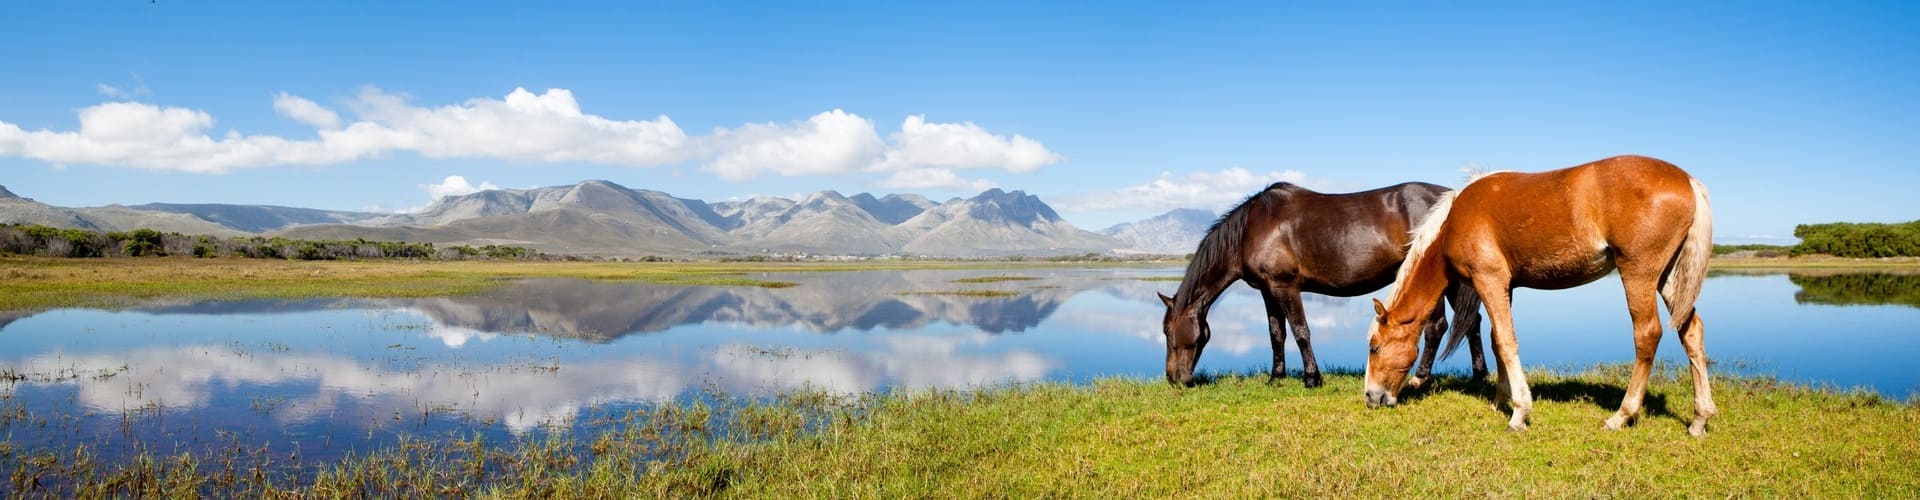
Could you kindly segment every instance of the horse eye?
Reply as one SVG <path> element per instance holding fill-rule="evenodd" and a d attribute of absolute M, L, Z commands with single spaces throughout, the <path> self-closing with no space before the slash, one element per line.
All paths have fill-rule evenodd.
<path fill-rule="evenodd" d="M 1370 355 L 1377 354 L 1379 350 L 1379 349 L 1378 345 L 1372 345 L 1369 349 L 1369 353 Z"/>

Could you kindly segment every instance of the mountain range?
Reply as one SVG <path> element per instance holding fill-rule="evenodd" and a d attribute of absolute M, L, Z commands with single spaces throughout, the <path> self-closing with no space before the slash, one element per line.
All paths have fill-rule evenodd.
<path fill-rule="evenodd" d="M 798 200 L 762 196 L 736 201 L 708 202 L 591 179 L 577 184 L 526 189 L 498 189 L 442 198 L 419 212 L 400 214 L 336 211 L 264 205 L 150 203 L 146 205 L 63 208 L 20 197 L 0 187 L 0 222 L 112 231 L 148 228 L 162 231 L 223 236 L 266 235 L 302 239 L 353 239 L 526 246 L 550 253 L 609 256 L 789 253 L 844 255 L 905 255 L 957 257 L 1133 252 L 1184 253 L 1193 247 L 1183 242 L 1195 216 L 1179 211 L 1097 233 L 1075 228 L 1038 197 L 1022 192 L 991 189 L 972 197 L 936 202 L 914 194 L 844 195 L 835 191 L 814 192 Z"/>

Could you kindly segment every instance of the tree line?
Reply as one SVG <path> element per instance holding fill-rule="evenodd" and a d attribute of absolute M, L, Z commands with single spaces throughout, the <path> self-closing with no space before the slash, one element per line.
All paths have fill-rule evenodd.
<path fill-rule="evenodd" d="M 127 257 L 189 255 L 202 258 L 231 257 L 299 260 L 396 259 L 443 260 L 490 259 L 515 260 L 553 260 L 557 258 L 526 247 L 495 245 L 474 246 L 462 245 L 436 248 L 433 243 L 350 240 L 298 240 L 281 237 L 250 236 L 225 238 L 206 235 L 187 235 L 141 228 L 125 232 L 107 232 L 36 225 L 0 224 L 0 254 L 85 258 L 94 257 Z"/>
<path fill-rule="evenodd" d="M 1790 249 L 1790 255 L 1827 254 L 1842 257 L 1862 258 L 1920 256 L 1920 220 L 1900 223 L 1843 223 L 1803 224 L 1795 227 L 1794 235 L 1802 241 Z"/>

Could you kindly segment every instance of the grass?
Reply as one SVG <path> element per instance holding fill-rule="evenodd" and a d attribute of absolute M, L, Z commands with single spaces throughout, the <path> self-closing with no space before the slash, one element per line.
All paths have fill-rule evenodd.
<path fill-rule="evenodd" d="M 1762 378 L 1717 378 L 1716 395 L 1722 413 L 1704 440 L 1686 436 L 1691 397 L 1685 374 L 1667 366 L 1657 370 L 1646 417 L 1624 432 L 1599 429 L 1619 398 L 1625 367 L 1609 367 L 1572 375 L 1534 374 L 1535 421 L 1524 434 L 1505 431 L 1504 416 L 1487 407 L 1490 384 L 1443 377 L 1432 392 L 1410 394 L 1400 407 L 1370 411 L 1360 401 L 1361 380 L 1354 374 L 1333 374 L 1322 389 L 1304 389 L 1292 380 L 1270 385 L 1263 376 L 1223 375 L 1197 388 L 1175 389 L 1157 380 L 1109 379 L 1086 385 L 1043 384 L 963 393 L 944 391 L 842 398 L 796 393 L 770 403 L 672 406 L 626 414 L 606 432 L 492 444 L 473 438 L 411 441 L 389 449 L 324 465 L 306 480 L 249 472 L 257 461 L 285 457 L 237 445 L 223 457 L 143 457 L 113 467 L 88 460 L 85 450 L 55 453 L 6 450 L 0 461 L 15 493 L 80 497 L 178 495 L 269 497 L 302 496 L 695 497 L 1021 497 L 1066 495 L 1097 497 L 1449 496 L 1788 496 L 1905 497 L 1920 489 L 1920 408 L 1867 393 L 1809 389 Z"/>
<path fill-rule="evenodd" d="M 1806 255 L 1797 257 L 1715 257 L 1710 260 L 1710 268 L 1716 270 L 1797 270 L 1820 269 L 1847 270 L 1879 270 L 1920 269 L 1920 258 L 1906 257 L 1874 258 L 1846 258 L 1823 255 Z"/>
<path fill-rule="evenodd" d="M 1039 277 L 1019 276 L 983 276 L 979 277 L 973 277 L 951 280 L 952 283 L 967 284 L 977 284 L 1007 282 L 1039 280 Z"/>
<path fill-rule="evenodd" d="M 230 258 L 196 259 L 187 257 L 76 259 L 31 257 L 0 257 L 0 311 L 60 307 L 116 307 L 160 297 L 191 299 L 244 299 L 321 297 L 413 297 L 469 294 L 485 290 L 509 279 L 540 277 L 627 280 L 676 285 L 744 286 L 779 288 L 797 286 L 792 282 L 751 278 L 758 273 L 872 270 L 1052 268 L 1071 267 L 1115 267 L 1117 263 L 885 261 L 838 263 L 717 262 L 664 262 L 642 263 L 604 262 L 427 261 L 380 260 L 362 261 L 298 261 Z"/>

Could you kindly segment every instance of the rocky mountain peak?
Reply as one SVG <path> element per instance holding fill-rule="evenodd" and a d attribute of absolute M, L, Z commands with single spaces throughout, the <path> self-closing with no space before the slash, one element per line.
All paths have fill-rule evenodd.
<path fill-rule="evenodd" d="M 966 201 L 970 204 L 969 215 L 973 217 L 988 220 L 1003 220 L 1023 225 L 1038 222 L 1055 222 L 1061 220 L 1056 212 L 1036 196 L 1030 195 L 1021 190 L 1008 192 L 994 187 Z"/>

